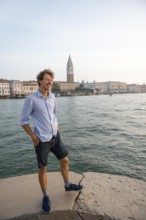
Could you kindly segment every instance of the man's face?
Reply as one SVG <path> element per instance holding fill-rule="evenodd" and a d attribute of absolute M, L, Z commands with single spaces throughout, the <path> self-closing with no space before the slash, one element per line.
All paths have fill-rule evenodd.
<path fill-rule="evenodd" d="M 46 74 L 45 73 L 44 77 L 45 78 L 39 81 L 40 85 L 40 89 L 41 88 L 45 90 L 50 91 L 53 85 L 53 79 L 50 75 Z"/>

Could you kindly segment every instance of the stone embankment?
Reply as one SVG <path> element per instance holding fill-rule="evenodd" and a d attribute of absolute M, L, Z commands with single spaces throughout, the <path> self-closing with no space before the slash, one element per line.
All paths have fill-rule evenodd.
<path fill-rule="evenodd" d="M 90 213 L 95 215 L 99 215 L 104 217 L 107 216 L 111 219 L 116 220 L 146 220 L 146 183 L 140 180 L 129 178 L 124 176 L 120 176 L 98 173 L 94 173 L 85 173 L 82 182 L 84 188 L 82 192 L 79 196 L 74 206 L 74 210 L 78 211 L 80 213 Z"/>
<path fill-rule="evenodd" d="M 40 189 L 37 178 L 37 174 L 28 175 L 0 180 L 0 219 L 31 220 L 61 220 L 59 219 L 68 220 L 114 220 L 146 220 L 146 182 L 139 180 L 126 177 L 99 173 L 87 172 L 82 175 L 72 172 L 70 174 L 71 181 L 77 183 L 81 182 L 84 187 L 82 192 L 65 192 L 61 174 L 58 171 L 53 173 L 47 173 L 48 177 L 48 191 L 52 204 L 53 212 L 48 215 L 41 213 L 41 199 L 42 195 Z"/>

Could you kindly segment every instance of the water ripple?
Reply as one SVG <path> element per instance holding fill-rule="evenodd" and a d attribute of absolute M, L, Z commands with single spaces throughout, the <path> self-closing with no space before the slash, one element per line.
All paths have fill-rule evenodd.
<path fill-rule="evenodd" d="M 146 138 L 146 119 L 145 115 L 146 98 L 146 94 L 124 94 L 122 95 L 115 95 L 111 97 L 105 95 L 97 96 L 73 97 L 62 97 L 57 98 L 59 127 L 61 135 L 64 142 L 70 153 L 69 155 L 70 161 L 70 169 L 76 172 L 82 173 L 87 171 L 109 173 L 117 175 L 124 175 L 146 181 L 146 146 L 145 142 Z M 19 121 L 21 110 L 24 100 L 0 100 L 0 110 L 1 120 L 0 135 L 1 139 L 0 148 L 0 178 L 37 172 L 37 168 L 36 157 L 31 139 L 27 136 L 19 125 Z M 59 164 L 56 158 L 51 153 L 48 158 L 48 171 L 59 171 Z"/>

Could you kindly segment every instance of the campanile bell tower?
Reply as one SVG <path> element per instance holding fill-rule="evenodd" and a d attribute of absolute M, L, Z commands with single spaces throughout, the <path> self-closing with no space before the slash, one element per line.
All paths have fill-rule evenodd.
<path fill-rule="evenodd" d="M 73 65 L 70 55 L 69 56 L 67 64 L 67 83 L 73 83 L 74 81 L 74 72 Z"/>

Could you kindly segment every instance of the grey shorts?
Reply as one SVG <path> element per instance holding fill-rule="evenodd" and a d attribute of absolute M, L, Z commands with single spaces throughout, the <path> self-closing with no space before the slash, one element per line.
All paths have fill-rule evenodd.
<path fill-rule="evenodd" d="M 68 155 L 68 152 L 63 143 L 60 136 L 59 131 L 57 132 L 57 136 L 53 137 L 50 141 L 46 142 L 40 142 L 35 148 L 36 153 L 37 155 L 38 167 L 40 168 L 46 166 L 47 164 L 48 153 L 51 151 L 58 159 L 58 160 L 62 159 Z"/>

